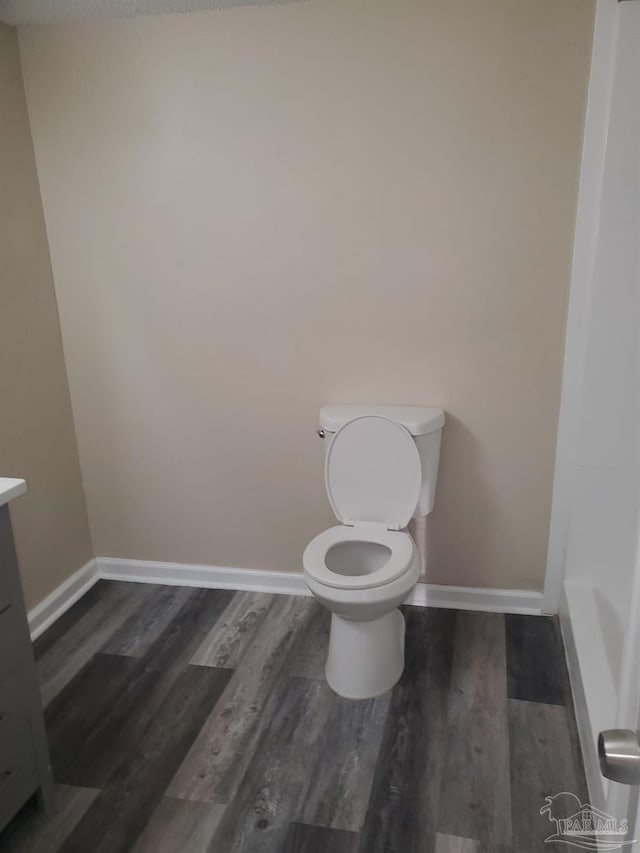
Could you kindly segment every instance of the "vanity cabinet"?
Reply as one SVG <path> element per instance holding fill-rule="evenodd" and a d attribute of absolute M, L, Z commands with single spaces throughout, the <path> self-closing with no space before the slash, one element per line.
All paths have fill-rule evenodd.
<path fill-rule="evenodd" d="M 0 575 L 0 831 L 31 796 L 37 793 L 43 806 L 47 806 L 52 788 L 52 781 L 43 715 L 25 608 L 19 576 L 7 500 L 27 489 L 24 481 L 0 479 Z"/>

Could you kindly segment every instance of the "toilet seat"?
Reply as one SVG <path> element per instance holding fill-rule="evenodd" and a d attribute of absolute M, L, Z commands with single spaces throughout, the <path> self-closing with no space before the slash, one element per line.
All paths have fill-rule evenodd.
<path fill-rule="evenodd" d="M 420 455 L 414 439 L 405 427 L 383 416 L 370 415 L 356 418 L 343 425 L 336 433 L 327 452 L 325 467 L 325 478 L 327 493 L 336 518 L 348 525 L 366 522 L 382 525 L 390 530 L 403 530 L 416 510 L 422 484 L 422 469 Z"/>
<path fill-rule="evenodd" d="M 325 469 L 326 488 L 333 510 L 343 525 L 330 528 L 317 536 L 308 544 L 303 556 L 304 570 L 315 583 L 341 590 L 367 590 L 391 584 L 406 573 L 415 562 L 415 545 L 410 535 L 404 531 L 417 506 L 422 480 L 421 461 L 414 439 L 403 426 L 383 416 L 374 415 L 358 417 L 347 423 L 336 432 L 327 454 Z M 345 566 L 345 572 L 332 568 L 327 562 L 332 548 L 350 543 L 357 547 L 328 561 Z M 389 554 L 377 554 L 370 546 L 383 546 Z M 367 567 L 367 562 L 374 566 L 370 572 Z M 362 543 L 360 553 L 356 543 Z"/>
<path fill-rule="evenodd" d="M 342 525 L 329 528 L 314 538 L 306 548 L 303 557 L 303 564 L 305 571 L 312 580 L 329 587 L 345 590 L 365 590 L 383 586 L 397 580 L 411 568 L 414 562 L 415 546 L 412 538 L 408 533 L 388 530 L 384 525 L 362 523 L 351 526 Z M 353 575 L 343 574 L 328 567 L 326 563 L 326 557 L 332 547 L 349 542 L 356 543 L 383 545 L 390 552 L 384 564 L 370 573 Z"/>

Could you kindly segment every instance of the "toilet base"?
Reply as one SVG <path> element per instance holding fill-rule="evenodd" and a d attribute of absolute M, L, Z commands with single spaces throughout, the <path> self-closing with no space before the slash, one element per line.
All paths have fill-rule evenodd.
<path fill-rule="evenodd" d="M 328 656 L 325 671 L 328 684 L 340 696 L 350 699 L 366 699 L 381 695 L 392 688 L 401 677 L 404 667 L 405 622 L 401 612 L 396 609 L 372 621 L 351 621 L 332 613 Z"/>

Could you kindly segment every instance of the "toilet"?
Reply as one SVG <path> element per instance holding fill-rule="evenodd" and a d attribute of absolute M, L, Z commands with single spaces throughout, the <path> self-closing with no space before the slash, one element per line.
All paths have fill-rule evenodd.
<path fill-rule="evenodd" d="M 315 536 L 303 553 L 304 578 L 311 592 L 332 614 L 326 669 L 327 683 L 338 695 L 351 699 L 371 698 L 385 693 L 400 679 L 404 666 L 405 621 L 399 609 L 417 582 L 420 572 L 420 559 L 413 539 L 406 529 L 411 518 L 427 515 L 433 510 L 444 415 L 441 409 L 426 407 L 335 405 L 321 408 L 319 436 L 325 441 L 325 484 L 331 506 L 340 523 Z"/>

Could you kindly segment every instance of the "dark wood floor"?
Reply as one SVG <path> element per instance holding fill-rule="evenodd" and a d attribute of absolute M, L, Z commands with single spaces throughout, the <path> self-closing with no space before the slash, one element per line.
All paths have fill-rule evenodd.
<path fill-rule="evenodd" d="M 34 853 L 132 851 L 139 853 L 534 853 L 549 849 L 543 840 L 554 828 L 539 812 L 546 796 L 567 790 L 587 799 L 562 650 L 552 619 L 406 607 L 407 657 L 405 675 L 390 695 L 356 703 L 336 697 L 322 680 L 329 616 L 313 599 L 102 581 L 35 643 L 56 784 L 54 805 L 46 816 L 31 802 L 0 836 L 0 851 Z"/>

